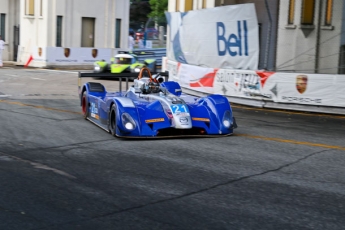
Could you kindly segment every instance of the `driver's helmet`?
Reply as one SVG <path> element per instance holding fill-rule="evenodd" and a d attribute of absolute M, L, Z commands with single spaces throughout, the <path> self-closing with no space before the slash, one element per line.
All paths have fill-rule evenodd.
<path fill-rule="evenodd" d="M 142 93 L 146 94 L 155 93 L 159 93 L 160 91 L 160 87 L 158 83 L 152 82 L 147 82 L 149 83 L 145 83 L 141 85 L 141 89 Z"/>
<path fill-rule="evenodd" d="M 159 93 L 160 91 L 160 87 L 158 83 L 154 82 L 149 82 L 148 85 L 151 93 Z"/>

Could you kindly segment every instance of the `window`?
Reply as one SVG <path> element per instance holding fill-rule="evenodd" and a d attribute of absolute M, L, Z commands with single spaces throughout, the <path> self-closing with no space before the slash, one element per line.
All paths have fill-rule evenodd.
<path fill-rule="evenodd" d="M 176 0 L 176 12 L 179 12 L 180 10 L 180 1 L 178 0 Z"/>
<path fill-rule="evenodd" d="M 332 10 L 333 0 L 327 0 L 326 5 L 325 21 L 325 23 L 323 23 L 327 26 L 330 26 L 331 24 L 332 14 Z"/>
<path fill-rule="evenodd" d="M 294 18 L 295 4 L 295 0 L 290 0 L 289 3 L 289 7 L 288 20 L 288 24 L 290 25 L 294 23 Z"/>
<path fill-rule="evenodd" d="M 121 42 L 120 44 L 121 39 L 120 41 L 121 35 L 121 19 L 116 19 L 116 23 L 115 27 L 116 25 L 115 32 L 116 30 L 115 39 L 115 48 L 120 48 L 120 46 Z"/>
<path fill-rule="evenodd" d="M 314 16 L 315 4 L 315 0 L 303 0 L 302 3 L 301 21 L 301 24 L 304 25 L 313 25 Z"/>
<path fill-rule="evenodd" d="M 185 0 L 185 7 L 184 11 L 189 11 L 193 10 L 193 0 Z"/>
<path fill-rule="evenodd" d="M 202 0 L 202 7 L 203 9 L 206 8 L 206 0 Z"/>
<path fill-rule="evenodd" d="M 215 7 L 220 6 L 224 5 L 223 4 L 223 1 L 221 0 L 215 0 Z"/>
<path fill-rule="evenodd" d="M 61 47 L 62 45 L 62 23 L 63 17 L 61 16 L 57 16 L 57 20 L 56 33 L 56 47 Z"/>
<path fill-rule="evenodd" d="M 26 0 L 25 3 L 25 15 L 35 16 L 34 15 L 34 11 L 35 1 L 33 0 Z"/>
<path fill-rule="evenodd" d="M 40 0 L 40 16 L 43 16 L 43 0 Z"/>
<path fill-rule="evenodd" d="M 95 22 L 95 18 L 83 17 L 82 18 L 82 31 L 81 36 L 82 34 L 81 41 L 81 47 L 94 47 L 94 40 Z"/>
<path fill-rule="evenodd" d="M 0 35 L 1 35 L 3 40 L 5 41 L 5 16 L 7 15 L 3 14 L 0 14 Z"/>
<path fill-rule="evenodd" d="M 339 65 L 338 74 L 345 74 L 345 45 L 342 45 L 340 48 L 340 55 L 339 60 L 340 58 L 339 62 Z"/>

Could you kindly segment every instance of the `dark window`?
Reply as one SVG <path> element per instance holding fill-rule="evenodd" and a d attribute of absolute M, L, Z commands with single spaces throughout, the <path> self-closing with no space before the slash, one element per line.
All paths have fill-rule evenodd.
<path fill-rule="evenodd" d="M 333 0 L 327 0 L 326 6 L 325 19 L 325 24 L 326 26 L 330 26 L 331 24 L 332 16 L 332 12 Z"/>
<path fill-rule="evenodd" d="M 116 30 L 115 39 L 115 48 L 120 48 L 120 43 L 121 45 L 120 41 L 121 35 L 121 19 L 116 19 L 116 25 L 115 32 Z"/>
<path fill-rule="evenodd" d="M 1 35 L 3 40 L 5 40 L 5 16 L 7 15 L 3 14 L 0 14 L 0 35 Z"/>
<path fill-rule="evenodd" d="M 345 74 L 345 45 L 342 45 L 340 48 L 339 64 L 338 74 Z"/>
<path fill-rule="evenodd" d="M 215 0 L 215 7 L 220 6 L 222 6 L 222 1 L 220 0 Z"/>
<path fill-rule="evenodd" d="M 95 18 L 82 17 L 82 32 L 81 43 L 81 47 L 94 47 L 94 43 L 95 27 Z"/>
<path fill-rule="evenodd" d="M 185 10 L 183 11 L 189 11 L 193 10 L 193 0 L 185 0 Z"/>
<path fill-rule="evenodd" d="M 25 14 L 27 15 L 34 16 L 35 1 L 33 0 L 26 0 L 25 3 Z"/>
<path fill-rule="evenodd" d="M 43 0 L 41 0 L 40 3 L 40 16 L 43 16 Z"/>
<path fill-rule="evenodd" d="M 63 17 L 61 16 L 57 16 L 57 22 L 56 37 L 56 47 L 61 47 L 62 45 L 62 23 Z"/>
<path fill-rule="evenodd" d="M 313 25 L 314 16 L 315 4 L 315 0 L 303 0 L 302 5 L 301 20 L 301 24 L 304 25 Z"/>
<path fill-rule="evenodd" d="M 289 9 L 288 20 L 288 24 L 290 25 L 294 23 L 294 18 L 295 4 L 295 0 L 290 0 L 289 3 Z"/>

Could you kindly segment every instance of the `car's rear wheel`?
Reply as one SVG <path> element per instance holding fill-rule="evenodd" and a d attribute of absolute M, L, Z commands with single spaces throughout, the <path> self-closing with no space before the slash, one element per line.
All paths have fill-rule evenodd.
<path fill-rule="evenodd" d="M 87 119 L 89 111 L 88 100 L 87 96 L 87 92 L 85 91 L 84 90 L 82 97 L 82 112 L 85 119 Z"/>
<path fill-rule="evenodd" d="M 116 108 L 115 104 L 113 104 L 109 113 L 109 130 L 111 134 L 111 135 L 116 136 Z"/>

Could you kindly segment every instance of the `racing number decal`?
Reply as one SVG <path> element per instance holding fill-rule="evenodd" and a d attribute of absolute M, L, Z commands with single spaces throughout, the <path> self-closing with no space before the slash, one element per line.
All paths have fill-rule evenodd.
<path fill-rule="evenodd" d="M 188 113 L 189 113 L 188 108 L 187 109 L 186 105 L 182 104 L 174 104 L 176 105 L 172 105 L 170 106 L 173 114 Z"/>
<path fill-rule="evenodd" d="M 91 117 L 98 119 L 99 119 L 98 110 L 98 105 L 96 103 L 92 102 L 91 103 Z"/>

